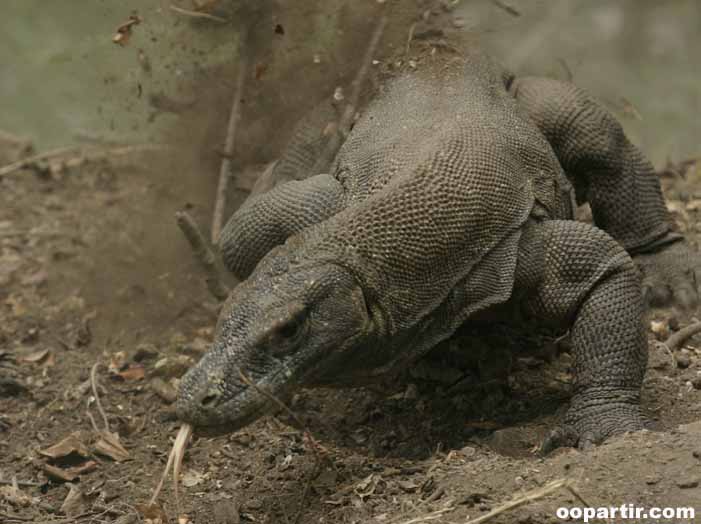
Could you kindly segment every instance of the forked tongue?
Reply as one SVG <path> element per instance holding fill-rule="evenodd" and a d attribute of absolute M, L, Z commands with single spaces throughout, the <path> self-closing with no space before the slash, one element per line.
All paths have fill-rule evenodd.
<path fill-rule="evenodd" d="M 162 475 L 149 503 L 149 507 L 154 505 L 163 487 L 172 464 L 173 470 L 173 488 L 178 516 L 181 514 L 180 508 L 179 489 L 179 478 L 187 443 L 193 432 L 193 426 L 185 423 L 181 426 L 169 455 L 168 460 Z"/>

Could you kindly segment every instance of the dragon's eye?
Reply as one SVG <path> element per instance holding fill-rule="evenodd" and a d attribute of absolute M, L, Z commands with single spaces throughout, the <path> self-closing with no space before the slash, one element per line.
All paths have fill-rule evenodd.
<path fill-rule="evenodd" d="M 301 309 L 278 323 L 270 331 L 266 341 L 269 349 L 274 355 L 285 355 L 297 350 L 303 340 L 308 328 L 308 315 L 306 309 Z"/>
<path fill-rule="evenodd" d="M 294 319 L 280 327 L 278 331 L 279 336 L 285 339 L 290 339 L 295 338 L 303 327 L 304 323 L 304 319 Z"/>

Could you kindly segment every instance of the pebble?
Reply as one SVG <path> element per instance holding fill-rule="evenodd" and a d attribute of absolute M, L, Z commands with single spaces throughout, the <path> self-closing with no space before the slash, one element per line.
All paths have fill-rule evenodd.
<path fill-rule="evenodd" d="M 453 23 L 454 27 L 459 28 L 463 28 L 466 24 L 465 19 L 461 17 L 457 17 L 453 19 Z"/>
<path fill-rule="evenodd" d="M 676 357 L 677 366 L 681 369 L 685 369 L 689 367 L 691 363 L 691 361 L 690 357 L 688 353 L 683 352 L 679 354 Z"/>

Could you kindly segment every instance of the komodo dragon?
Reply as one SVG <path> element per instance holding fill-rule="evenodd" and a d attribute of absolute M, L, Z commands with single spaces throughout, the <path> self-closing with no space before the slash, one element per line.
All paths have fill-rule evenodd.
<path fill-rule="evenodd" d="M 477 50 L 459 54 L 446 53 L 388 81 L 360 116 L 337 155 L 329 174 L 309 173 L 321 145 L 321 129 L 309 134 L 309 121 L 324 121 L 318 115 L 308 118 L 278 165 L 279 180 L 287 181 L 247 201 L 230 219 L 219 242 L 227 268 L 243 281 L 232 291 L 221 313 L 212 347 L 183 379 L 177 404 L 178 417 L 191 424 L 233 431 L 255 420 L 274 406 L 259 388 L 284 399 L 301 386 L 363 383 L 406 367 L 450 335 L 470 317 L 498 304 L 513 303 L 528 320 L 570 330 L 574 361 L 574 392 L 564 421 L 544 442 L 546 450 L 559 445 L 591 446 L 615 434 L 644 427 L 639 395 L 648 357 L 640 276 L 631 255 L 644 273 L 646 294 L 654 302 L 676 301 L 690 308 L 698 298 L 692 252 L 682 236 L 675 233 L 650 161 L 626 139 L 619 123 L 588 94 L 569 83 L 544 78 L 514 77 Z M 574 194 L 590 203 L 596 227 L 573 220 Z M 242 380 L 241 373 L 257 384 L 255 389 Z"/>

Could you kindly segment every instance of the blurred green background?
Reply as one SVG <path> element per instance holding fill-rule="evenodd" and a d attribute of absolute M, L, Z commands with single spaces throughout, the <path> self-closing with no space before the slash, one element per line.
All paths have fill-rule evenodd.
<path fill-rule="evenodd" d="M 228 60 L 236 50 L 236 37 L 231 26 L 209 24 L 206 31 L 188 30 L 187 21 L 170 10 L 170 2 L 159 0 L 0 0 L 0 129 L 33 138 L 38 149 L 65 145 L 88 138 L 135 142 L 156 139 L 172 117 L 164 114 L 150 123 L 146 92 L 176 92 L 179 79 L 204 67 Z M 701 48 L 701 1 L 689 0 L 503 0 L 517 15 L 489 0 L 461 0 L 455 10 L 455 25 L 477 34 L 485 47 L 518 72 L 566 78 L 571 75 L 576 82 L 598 95 L 623 122 L 631 138 L 648 152 L 658 166 L 668 158 L 679 159 L 700 154 L 701 120 L 701 71 L 697 61 Z M 126 47 L 119 47 L 111 41 L 115 29 L 135 8 L 143 19 Z M 151 65 L 148 73 L 139 59 L 139 49 Z M 327 0 L 329 8 L 338 3 L 376 0 Z M 277 1 L 281 8 L 291 0 Z"/>

